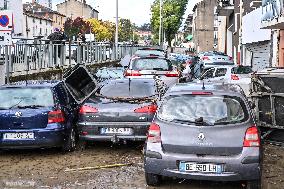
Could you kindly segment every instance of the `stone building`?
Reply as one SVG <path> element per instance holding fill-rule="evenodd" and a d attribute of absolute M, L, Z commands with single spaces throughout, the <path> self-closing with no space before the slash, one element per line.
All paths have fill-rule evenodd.
<path fill-rule="evenodd" d="M 42 18 L 52 20 L 52 30 L 55 28 L 64 28 L 64 24 L 66 19 L 66 16 L 60 13 L 42 5 L 36 2 L 32 2 L 34 3 L 28 3 L 23 5 L 24 12 L 35 15 L 40 18 Z"/>
<path fill-rule="evenodd" d="M 216 41 L 215 42 L 214 32 L 218 29 L 215 29 L 214 25 L 215 21 L 214 23 L 215 18 L 214 9 L 216 5 L 216 0 L 203 0 L 195 5 L 193 9 L 193 41 L 197 52 L 208 51 L 210 51 L 215 50 L 214 45 Z"/>
<path fill-rule="evenodd" d="M 65 0 L 65 1 L 61 3 L 56 5 L 57 7 L 57 11 L 64 15 L 68 16 L 66 17 L 70 17 L 73 19 L 77 18 L 78 17 L 82 17 L 85 19 L 91 18 L 95 18 L 98 19 L 98 11 L 86 3 L 86 0 Z"/>

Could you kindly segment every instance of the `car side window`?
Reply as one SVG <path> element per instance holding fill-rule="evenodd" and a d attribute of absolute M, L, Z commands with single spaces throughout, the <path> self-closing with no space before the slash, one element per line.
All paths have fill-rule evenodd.
<path fill-rule="evenodd" d="M 202 78 L 207 79 L 215 77 L 214 76 L 214 70 L 216 69 L 213 68 L 211 69 L 210 69 L 206 71 L 205 72 L 202 76 Z"/>
<path fill-rule="evenodd" d="M 220 77 L 225 76 L 227 72 L 227 68 L 219 68 L 216 70 L 215 77 Z"/>

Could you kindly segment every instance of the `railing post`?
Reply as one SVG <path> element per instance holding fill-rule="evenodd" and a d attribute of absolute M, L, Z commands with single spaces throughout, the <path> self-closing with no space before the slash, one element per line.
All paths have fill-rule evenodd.
<path fill-rule="evenodd" d="M 5 61 L 6 75 L 5 73 L 6 77 L 6 83 L 9 84 L 10 83 L 9 78 L 10 73 L 9 70 L 9 63 L 8 59 L 9 57 L 8 46 L 5 46 Z"/>

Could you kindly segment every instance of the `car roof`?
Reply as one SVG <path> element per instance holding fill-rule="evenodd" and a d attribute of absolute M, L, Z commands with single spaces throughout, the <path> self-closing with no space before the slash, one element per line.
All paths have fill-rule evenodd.
<path fill-rule="evenodd" d="M 153 48 L 146 47 L 144 48 L 140 48 L 137 50 L 151 50 L 164 52 L 164 50 L 163 49 Z"/>
<path fill-rule="evenodd" d="M 145 83 L 151 85 L 155 86 L 153 85 L 155 85 L 155 80 L 151 78 L 142 79 L 140 78 L 120 78 L 122 79 L 117 79 L 111 80 L 105 83 L 108 84 L 124 83 L 128 83 L 130 82 L 135 84 L 136 83 Z"/>
<path fill-rule="evenodd" d="M 41 87 L 45 88 L 46 87 L 48 88 L 56 86 L 57 84 L 61 82 L 62 81 L 56 80 L 29 80 L 25 81 L 21 81 L 15 82 L 8 84 L 2 85 L 0 88 L 30 88 L 34 87 L 36 88 Z"/>
<path fill-rule="evenodd" d="M 243 94 L 243 92 L 242 88 L 238 85 L 233 84 L 217 83 L 194 83 L 178 83 L 169 89 L 168 93 L 186 93 L 195 91 L 204 92 L 211 92 L 230 93 L 236 93 Z"/>

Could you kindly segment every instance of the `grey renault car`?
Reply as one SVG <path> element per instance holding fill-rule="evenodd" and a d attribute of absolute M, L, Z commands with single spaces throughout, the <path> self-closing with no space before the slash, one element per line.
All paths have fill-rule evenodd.
<path fill-rule="evenodd" d="M 243 91 L 238 85 L 224 84 L 195 84 L 178 84 L 172 87 L 165 95 L 160 103 L 156 114 L 151 125 L 150 125 L 144 150 L 144 164 L 146 181 L 148 185 L 158 185 L 161 181 L 162 176 L 198 180 L 221 181 L 240 181 L 246 185 L 247 189 L 259 189 L 261 184 L 261 163 L 262 155 L 259 131 L 256 125 L 252 111 Z"/>

